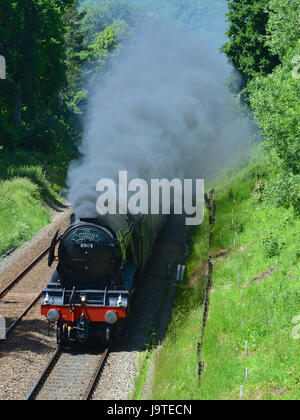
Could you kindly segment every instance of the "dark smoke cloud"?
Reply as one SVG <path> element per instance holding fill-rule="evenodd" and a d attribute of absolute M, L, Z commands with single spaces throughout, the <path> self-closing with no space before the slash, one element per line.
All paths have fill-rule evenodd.
<path fill-rule="evenodd" d="M 183 32 L 170 23 L 155 21 L 140 32 L 136 40 L 123 53 L 107 78 L 93 87 L 93 92 L 88 108 L 84 139 L 81 146 L 82 160 L 71 165 L 68 178 L 69 198 L 78 217 L 91 217 L 96 215 L 96 183 L 101 178 L 117 179 L 119 170 L 127 170 L 130 178 L 140 177 L 144 179 L 157 178 L 207 178 L 222 168 L 231 160 L 233 155 L 247 144 L 247 140 L 253 133 L 252 123 L 233 105 L 233 99 L 226 89 L 226 80 L 232 70 L 218 50 L 204 38 L 194 33 Z"/>

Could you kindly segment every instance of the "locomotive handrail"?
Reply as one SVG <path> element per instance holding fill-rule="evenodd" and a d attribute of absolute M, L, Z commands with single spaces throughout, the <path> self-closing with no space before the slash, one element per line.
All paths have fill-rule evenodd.
<path fill-rule="evenodd" d="M 55 248 L 60 239 L 59 234 L 60 229 L 58 229 L 55 234 L 51 242 L 51 244 L 49 248 L 48 262 L 48 266 L 51 267 L 51 266 L 55 260 L 55 258 L 56 258 L 54 254 L 55 252 Z"/>
<path fill-rule="evenodd" d="M 73 303 L 73 299 L 76 291 L 76 289 L 77 288 L 73 287 L 71 295 L 69 300 L 70 310 L 72 312 L 74 312 L 73 305 L 74 307 Z"/>
<path fill-rule="evenodd" d="M 106 301 L 107 291 L 107 287 L 106 287 L 104 292 L 103 307 L 105 307 Z"/>

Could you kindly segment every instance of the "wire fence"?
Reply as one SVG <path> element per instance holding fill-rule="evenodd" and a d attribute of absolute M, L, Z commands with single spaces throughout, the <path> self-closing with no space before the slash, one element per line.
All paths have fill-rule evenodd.
<path fill-rule="evenodd" d="M 211 248 L 213 241 L 213 228 L 215 224 L 215 219 L 217 207 L 215 197 L 215 191 L 213 188 L 209 193 L 204 195 L 206 206 L 209 212 L 209 223 L 210 227 L 209 240 L 209 257 L 207 263 L 207 279 L 205 291 L 204 307 L 203 311 L 202 326 L 199 342 L 197 344 L 197 354 L 198 368 L 197 372 L 198 378 L 198 386 L 200 383 L 201 377 L 205 367 L 204 363 L 201 359 L 201 355 L 204 336 L 205 329 L 208 317 L 210 302 L 210 292 L 212 287 L 213 273 L 213 263 L 211 255 Z"/>
<path fill-rule="evenodd" d="M 198 386 L 200 385 L 201 377 L 205 367 L 205 365 L 201 358 L 202 349 L 206 324 L 207 324 L 210 302 L 210 294 L 213 283 L 213 272 L 214 270 L 213 259 L 211 255 L 213 240 L 213 228 L 216 222 L 216 213 L 217 209 L 214 189 L 204 196 L 206 205 L 209 212 L 209 223 L 210 227 L 209 240 L 209 257 L 207 263 L 207 281 L 205 291 L 205 296 L 203 313 L 202 326 L 199 342 L 197 344 L 197 355 L 198 367 L 197 371 L 198 379 Z M 244 303 L 243 288 L 241 288 L 241 276 L 239 272 L 237 282 L 241 292 L 241 306 L 243 309 L 245 305 Z M 240 385 L 240 400 L 245 400 L 245 385 Z M 237 249 L 238 245 L 238 233 L 236 230 L 233 242 L 233 250 Z M 245 340 L 245 358 L 249 357 L 249 342 Z M 232 207 L 232 226 L 234 227 L 236 224 L 234 209 Z M 249 378 L 249 368 L 245 368 L 245 372 L 244 377 L 247 381 Z M 242 320 L 242 329 L 244 326 L 244 320 Z M 233 200 L 235 205 L 236 200 Z"/>

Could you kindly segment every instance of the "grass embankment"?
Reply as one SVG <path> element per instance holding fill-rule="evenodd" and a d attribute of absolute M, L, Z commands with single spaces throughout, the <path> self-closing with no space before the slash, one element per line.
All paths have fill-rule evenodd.
<path fill-rule="evenodd" d="M 233 171 L 216 188 L 217 214 L 214 228 L 212 249 L 208 252 L 207 246 L 209 230 L 207 221 L 194 231 L 191 240 L 193 245 L 192 252 L 187 262 L 186 282 L 179 287 L 171 321 L 169 325 L 167 337 L 155 363 L 155 376 L 152 394 L 152 399 L 240 399 L 240 387 L 244 386 L 244 399 L 300 399 L 300 383 L 299 342 L 293 334 L 298 332 L 295 317 L 300 315 L 300 219 L 290 208 L 272 207 L 261 199 L 261 185 L 270 183 L 276 172 L 276 167 L 266 172 L 264 157 L 245 168 Z M 198 387 L 196 346 L 201 332 L 203 310 L 204 288 L 203 266 L 209 253 L 214 256 L 214 268 L 208 321 L 205 330 L 201 359 L 206 364 Z M 248 357 L 245 353 L 246 340 L 249 347 Z M 249 373 L 248 380 L 245 374 L 247 368 Z"/>
<path fill-rule="evenodd" d="M 52 188 L 46 179 L 41 167 L 22 167 L 18 168 L 10 168 L 7 172 L 4 180 L 0 180 L 0 255 L 13 248 L 19 246 L 29 239 L 46 225 L 50 222 L 49 205 L 55 203 L 56 197 L 56 193 Z"/>

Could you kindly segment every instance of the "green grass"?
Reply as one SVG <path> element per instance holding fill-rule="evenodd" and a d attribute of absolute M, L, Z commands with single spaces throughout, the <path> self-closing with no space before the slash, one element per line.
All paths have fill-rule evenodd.
<path fill-rule="evenodd" d="M 300 384 L 299 341 L 291 337 L 294 326 L 291 319 L 300 314 L 300 220 L 290 208 L 270 207 L 253 195 L 258 181 L 271 179 L 277 168 L 270 168 L 267 172 L 264 157 L 256 154 L 247 167 L 229 171 L 216 186 L 217 213 L 216 224 L 213 230 L 213 243 L 211 252 L 214 256 L 221 250 L 227 250 L 226 254 L 214 260 L 213 286 L 210 297 L 209 319 L 204 334 L 204 342 L 200 359 L 206 364 L 199 387 L 197 381 L 197 360 L 196 347 L 201 331 L 203 308 L 203 289 L 205 282 L 203 274 L 203 262 L 208 256 L 207 244 L 208 232 L 207 220 L 192 235 L 193 250 L 187 262 L 187 282 L 179 288 L 166 340 L 156 360 L 154 385 L 152 392 L 152 399 L 240 399 L 240 385 L 244 385 L 244 399 L 300 399 Z M 249 356 L 245 355 L 245 341 L 249 342 Z M 245 369 L 249 368 L 249 379 L 245 378 Z M 236 238 L 236 248 L 232 245 Z M 237 279 L 240 274 L 240 285 Z"/>
<path fill-rule="evenodd" d="M 11 248 L 19 246 L 29 239 L 49 222 L 49 211 L 46 207 L 42 197 L 43 193 L 41 189 L 37 184 L 33 184 L 28 178 L 13 178 L 13 179 L 0 182 L 0 255 Z"/>
<path fill-rule="evenodd" d="M 58 194 L 65 186 L 65 181 L 71 155 L 67 157 L 64 150 L 57 150 L 55 154 L 44 154 L 40 152 L 24 150 L 20 145 L 14 150 L 7 150 L 0 144 L 0 255 L 13 248 L 21 245 L 39 231 L 43 227 L 50 222 L 49 211 L 49 207 L 61 207 L 58 198 Z"/>
<path fill-rule="evenodd" d="M 49 182 L 51 185 L 51 189 L 58 193 L 62 187 L 66 187 L 65 182 L 69 165 L 69 160 L 64 156 L 57 155 L 43 154 L 33 151 L 25 151 L 20 148 L 14 151 L 10 151 L 4 150 L 2 146 L 0 146 L 0 179 L 5 180 L 10 178 L 13 176 L 26 176 L 34 182 L 34 179 L 44 183 L 45 177 L 46 175 L 48 187 L 49 189 Z M 27 175 L 22 175 L 25 171 Z"/>
<path fill-rule="evenodd" d="M 20 178 L 26 178 L 30 180 L 34 184 L 38 187 L 41 199 L 47 204 L 55 204 L 58 191 L 59 191 L 60 187 L 55 184 L 50 184 L 46 178 L 45 174 L 41 166 L 27 166 L 13 167 L 13 166 L 7 169 L 7 179 L 12 179 L 17 177 Z"/>
<path fill-rule="evenodd" d="M 15 157 L 16 164 L 12 166 L 13 155 L 8 155 L 0 154 L 0 161 L 1 165 L 0 178 L 0 255 L 13 248 L 20 246 L 50 222 L 49 207 L 61 205 L 57 199 L 57 194 L 62 187 L 55 184 L 54 178 L 52 178 L 52 183 L 49 182 L 42 167 L 38 165 L 22 165 L 18 163 L 25 157 L 21 154 L 19 160 Z M 5 155 L 7 159 L 5 162 Z"/>
<path fill-rule="evenodd" d="M 139 400 L 144 399 L 145 387 L 147 380 L 150 366 L 153 360 L 153 347 L 151 348 L 146 350 L 140 353 L 139 356 L 137 366 L 138 375 L 135 378 L 134 386 L 134 390 L 131 396 L 133 400 Z"/>
<path fill-rule="evenodd" d="M 202 305 L 204 301 L 205 287 L 205 264 L 208 258 L 209 253 L 208 244 L 209 226 L 206 218 L 203 224 L 197 230 L 196 228 L 190 240 L 191 250 L 191 255 L 189 259 L 186 263 L 186 276 L 189 280 L 178 287 L 174 307 L 168 327 L 167 335 L 163 345 L 156 358 L 154 383 L 152 393 L 152 399 L 192 399 L 197 388 L 197 357 L 196 350 L 200 335 L 202 322 Z"/>

